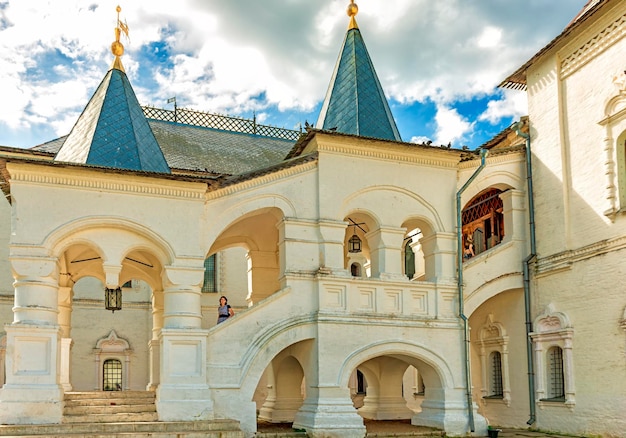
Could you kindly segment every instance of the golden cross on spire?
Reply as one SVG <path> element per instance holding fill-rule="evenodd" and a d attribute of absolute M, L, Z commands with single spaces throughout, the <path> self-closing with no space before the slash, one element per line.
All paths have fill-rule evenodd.
<path fill-rule="evenodd" d="M 111 45 L 111 50 L 114 56 L 115 56 L 112 67 L 119 70 L 123 72 L 125 71 L 121 62 L 121 57 L 124 53 L 124 47 L 122 43 L 121 44 L 120 39 L 122 32 L 128 39 L 129 35 L 129 28 L 126 22 L 122 22 L 120 19 L 121 6 L 120 8 L 119 4 L 116 8 L 117 14 L 117 24 L 115 28 L 115 41 Z"/>
<path fill-rule="evenodd" d="M 357 25 L 355 17 L 358 13 L 358 8 L 357 4 L 354 3 L 354 0 L 351 0 L 351 2 L 347 9 L 347 15 L 350 17 L 350 21 L 349 25 L 348 30 L 353 29 L 358 29 L 358 25 Z"/>

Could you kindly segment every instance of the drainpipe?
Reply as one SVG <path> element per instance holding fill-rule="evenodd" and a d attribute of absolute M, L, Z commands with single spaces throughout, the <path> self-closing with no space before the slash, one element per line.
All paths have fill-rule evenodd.
<path fill-rule="evenodd" d="M 462 236 L 461 195 L 482 170 L 485 167 L 488 150 L 484 149 L 480 149 L 481 164 L 457 193 L 456 195 L 457 223 L 457 262 L 458 282 L 457 282 L 459 297 L 459 317 L 462 319 L 464 327 L 465 376 L 467 392 L 468 415 L 469 419 L 470 431 L 475 433 L 475 428 L 473 410 L 473 403 L 470 366 L 470 344 L 468 319 L 464 313 L 463 271 L 463 245 Z"/>
<path fill-rule="evenodd" d="M 525 147 L 528 197 L 529 215 L 530 249 L 530 254 L 523 261 L 523 279 L 525 310 L 526 340 L 528 376 L 529 403 L 530 417 L 526 424 L 530 425 L 534 424 L 536 420 L 536 411 L 534 399 L 535 395 L 534 376 L 534 367 L 532 341 L 530 335 L 532 329 L 530 291 L 530 264 L 536 259 L 536 246 L 533 191 L 532 176 L 530 135 L 521 131 L 524 123 L 520 121 L 513 124 L 510 128 L 515 131 L 517 135 L 525 139 L 526 145 Z"/>

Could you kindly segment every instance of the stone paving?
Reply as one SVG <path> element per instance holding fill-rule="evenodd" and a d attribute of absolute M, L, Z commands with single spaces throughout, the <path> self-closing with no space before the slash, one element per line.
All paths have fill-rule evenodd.
<path fill-rule="evenodd" d="M 367 437 L 372 438 L 395 437 L 410 437 L 414 436 L 429 437 L 438 437 L 445 436 L 441 430 L 411 425 L 409 420 L 385 421 L 376 421 L 364 420 L 367 431 Z M 297 434 L 291 427 L 291 423 L 274 424 L 270 423 L 258 422 L 258 428 L 257 437 L 264 438 L 282 438 L 300 436 L 305 436 L 304 433 Z M 522 429 L 514 429 L 502 428 L 498 435 L 498 438 L 573 438 L 573 435 L 561 435 L 557 433 L 534 431 Z"/>

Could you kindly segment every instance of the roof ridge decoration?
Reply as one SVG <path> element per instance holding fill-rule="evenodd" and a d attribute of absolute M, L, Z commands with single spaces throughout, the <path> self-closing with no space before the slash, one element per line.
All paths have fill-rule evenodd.
<path fill-rule="evenodd" d="M 115 32 L 116 39 L 110 47 L 115 58 L 113 64 L 98 87 L 55 157 L 55 161 L 62 161 L 123 169 L 164 173 L 171 173 L 170 169 L 143 112 L 121 63 L 124 48 L 119 40 L 122 33 L 128 36 L 128 26 L 119 19 L 120 6 L 117 7 L 118 17 Z"/>
<path fill-rule="evenodd" d="M 351 0 L 347 10 L 350 20 L 348 28 L 316 126 L 317 129 L 328 130 L 335 130 L 343 133 L 395 141 L 402 141 L 383 90 L 355 19 L 358 12 L 358 6 Z"/>

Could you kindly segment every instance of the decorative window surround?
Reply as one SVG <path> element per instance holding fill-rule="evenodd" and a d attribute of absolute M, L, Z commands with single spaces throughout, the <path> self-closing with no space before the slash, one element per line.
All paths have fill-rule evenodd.
<path fill-rule="evenodd" d="M 122 364 L 122 390 L 130 390 L 130 357 L 132 350 L 127 340 L 118 337 L 114 329 L 108 336 L 98 340 L 96 346 L 93 350 L 95 358 L 95 362 L 96 384 L 94 389 L 98 391 L 103 391 L 103 368 L 104 362 L 108 359 L 118 359 Z"/>
<path fill-rule="evenodd" d="M 606 103 L 602 121 L 597 122 L 605 128 L 604 145 L 606 175 L 607 179 L 606 188 L 606 198 L 608 202 L 608 209 L 603 213 L 613 221 L 618 213 L 626 212 L 626 72 L 620 72 L 613 80 L 617 93 Z"/>
<path fill-rule="evenodd" d="M 500 402 L 509 407 L 511 402 L 511 395 L 508 360 L 508 346 L 509 338 L 502 324 L 493 320 L 493 314 L 489 314 L 484 324 L 479 330 L 479 339 L 476 343 L 480 349 L 479 353 L 480 357 L 482 378 L 481 387 L 482 401 L 484 405 L 488 402 Z M 502 384 L 502 397 L 491 397 L 490 390 L 490 378 L 492 371 L 492 367 L 490 363 L 490 357 L 493 352 L 500 353 L 501 362 Z"/>
<path fill-rule="evenodd" d="M 535 377 L 535 400 L 540 407 L 562 405 L 573 410 L 575 403 L 575 393 L 573 361 L 573 338 L 574 330 L 570 323 L 569 318 L 563 312 L 556 312 L 553 305 L 549 304 L 541 315 L 536 318 L 533 323 L 534 331 L 530 335 L 534 345 L 535 363 L 536 372 Z M 550 349 L 555 346 L 561 348 L 563 353 L 563 371 L 565 395 L 565 402 L 547 401 L 548 394 L 547 387 L 549 383 L 549 363 L 547 355 Z"/>

